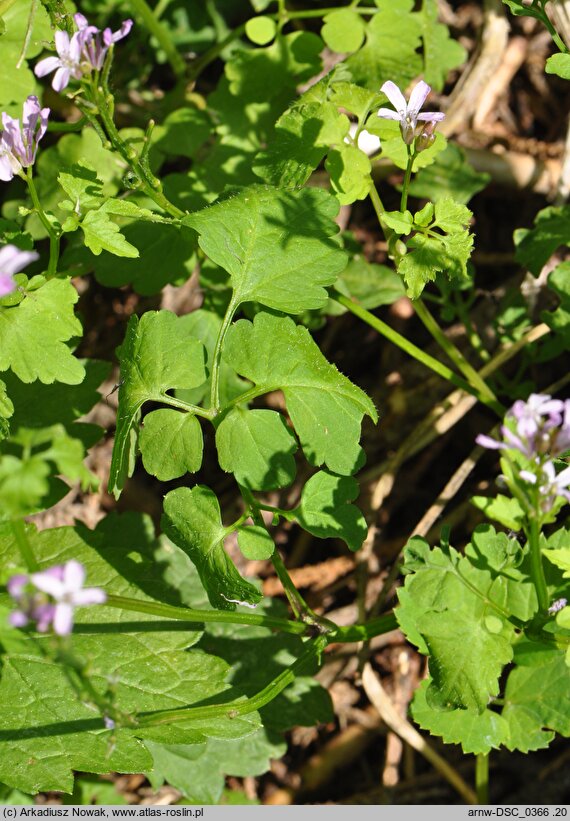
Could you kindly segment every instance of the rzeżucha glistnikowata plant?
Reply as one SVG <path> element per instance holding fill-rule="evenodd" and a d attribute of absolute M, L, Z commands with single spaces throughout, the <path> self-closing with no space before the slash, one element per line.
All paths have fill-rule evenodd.
<path fill-rule="evenodd" d="M 570 609 L 568 606 L 569 534 L 555 520 L 570 497 L 570 469 L 562 462 L 570 445 L 570 402 L 535 393 L 506 412 L 492 379 L 502 362 L 521 353 L 520 338 L 488 354 L 483 368 L 455 347 L 422 298 L 461 311 L 464 289 L 471 289 L 472 212 L 466 206 L 475 176 L 456 147 L 444 157 L 446 139 L 436 128 L 446 114 L 422 111 L 432 86 L 439 92 L 453 52 L 461 63 L 462 48 L 448 50 L 440 72 L 426 59 L 421 70 L 420 27 L 427 39 L 434 23 L 432 2 L 394 15 L 391 1 L 327 12 L 320 38 L 287 25 L 304 17 L 282 5 L 253 27 L 255 48 L 234 44 L 217 90 L 181 97 L 219 52 L 219 44 L 186 66 L 162 19 L 142 15 L 180 83 L 162 102 L 169 114 L 159 128 L 120 130 L 115 122 L 112 64 L 116 47 L 128 49 L 137 32 L 128 19 L 115 30 L 95 27 L 81 14 L 55 17 L 54 54 L 40 59 L 35 68 L 82 118 L 75 123 L 59 123 L 35 95 L 24 102 L 22 122 L 5 112 L 0 140 L 0 180 L 24 180 L 30 200 L 21 200 L 0 250 L 0 781 L 32 793 L 42 789 L 73 790 L 73 771 L 154 773 L 157 780 L 170 778 L 177 750 L 200 745 L 184 759 L 185 773 L 198 755 L 203 772 L 228 773 L 238 757 L 247 770 L 248 749 L 263 750 L 247 774 L 258 775 L 276 754 L 268 739 L 310 713 L 313 721 L 330 719 L 328 694 L 308 676 L 331 643 L 364 642 L 399 625 L 409 640 L 430 661 L 411 711 L 420 727 L 484 759 L 492 748 L 528 750 L 547 746 L 555 732 L 568 733 L 565 698 Z M 405 548 L 404 580 L 397 608 L 345 628 L 310 607 L 296 587 L 276 545 L 277 526 L 360 548 L 368 534 L 355 477 L 366 459 L 360 444 L 362 419 L 378 417 L 374 401 L 328 361 L 308 329 L 347 309 L 455 388 L 452 403 L 479 400 L 505 423 L 497 437 L 477 441 L 501 454 L 501 487 L 511 496 L 477 497 L 473 503 L 503 529 L 480 525 L 463 550 L 455 549 L 444 527 L 440 546 L 414 536 Z M 102 284 L 131 285 L 147 296 L 199 269 L 203 306 L 182 317 L 163 309 L 131 316 L 118 355 L 118 414 L 108 488 L 118 499 L 140 458 L 145 471 L 160 482 L 173 482 L 163 500 L 161 535 L 139 514 L 108 515 L 92 531 L 80 525 L 39 531 L 23 518 L 48 508 L 66 491 L 61 476 L 88 489 L 96 482 L 82 461 L 98 431 L 79 421 L 97 401 L 96 389 L 109 370 L 73 355 L 82 325 L 73 310 L 77 295 L 69 274 L 94 273 Z M 340 207 L 370 197 L 389 258 L 367 263 L 349 235 L 344 244 L 336 220 Z M 445 354 L 441 360 L 411 342 L 370 311 L 408 295 L 419 319 Z M 361 149 L 363 133 L 375 137 L 379 157 L 403 172 L 398 211 L 386 209 L 377 189 L 371 161 Z M 268 604 L 225 547 L 229 539 L 245 560 L 271 562 L 287 596 L 286 605 Z M 231 518 L 223 511 L 215 491 L 195 480 L 209 446 L 222 472 L 233 477 L 237 508 Z M 361 68 L 389 45 L 391 26 L 398 49 L 389 59 L 403 89 L 414 81 L 408 100 L 380 63 L 373 85 Z M 349 56 L 287 108 L 297 89 L 319 74 L 322 44 Z M 46 165 L 35 168 L 38 144 L 52 127 L 78 130 L 45 150 Z M 323 162 L 331 187 L 305 185 Z M 422 169 L 439 162 L 426 200 Z M 96 159 L 77 153 L 89 145 Z M 452 161 L 466 173 L 448 173 Z M 541 680 L 541 699 L 530 698 Z"/>

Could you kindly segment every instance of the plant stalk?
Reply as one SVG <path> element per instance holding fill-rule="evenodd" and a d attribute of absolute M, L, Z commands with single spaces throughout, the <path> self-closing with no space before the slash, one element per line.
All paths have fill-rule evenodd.
<path fill-rule="evenodd" d="M 534 516 L 530 519 L 527 535 L 529 544 L 531 577 L 536 591 L 540 613 L 545 614 L 548 612 L 549 604 L 549 598 L 547 586 L 545 578 L 540 545 L 540 526 L 538 518 Z"/>
<path fill-rule="evenodd" d="M 164 51 L 172 69 L 177 78 L 183 77 L 186 70 L 186 65 L 181 55 L 178 51 L 173 41 L 170 33 L 168 29 L 157 17 L 155 13 L 145 0 L 129 0 L 130 5 L 132 6 L 136 14 L 140 16 L 149 33 L 155 37 L 161 47 Z"/>
<path fill-rule="evenodd" d="M 41 205 L 33 179 L 31 166 L 29 166 L 25 178 L 33 205 L 36 212 L 49 237 L 50 249 L 48 267 L 46 275 L 48 279 L 53 278 L 57 273 L 57 269 L 59 258 L 60 242 L 60 238 L 44 211 Z"/>
<path fill-rule="evenodd" d="M 40 569 L 32 548 L 26 533 L 25 524 L 22 519 L 14 519 L 10 521 L 13 534 L 25 564 L 29 572 L 36 572 Z"/>
<path fill-rule="evenodd" d="M 211 380 L 210 410 L 216 415 L 219 411 L 219 374 L 221 354 L 226 334 L 231 324 L 234 315 L 239 305 L 239 301 L 234 294 L 225 313 L 216 342 L 212 363 Z"/>
<path fill-rule="evenodd" d="M 478 753 L 476 757 L 476 765 L 475 774 L 477 802 L 479 804 L 487 805 L 489 802 L 489 754 Z"/>

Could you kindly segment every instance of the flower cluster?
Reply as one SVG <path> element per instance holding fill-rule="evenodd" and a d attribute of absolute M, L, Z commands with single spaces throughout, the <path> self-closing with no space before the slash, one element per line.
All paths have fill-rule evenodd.
<path fill-rule="evenodd" d="M 381 107 L 377 115 L 382 118 L 398 121 L 404 142 L 408 145 L 415 143 L 416 152 L 423 150 L 433 143 L 435 137 L 434 133 L 436 124 L 444 119 L 445 114 L 438 112 L 419 112 L 431 90 L 430 86 L 423 81 L 418 82 L 411 93 L 408 104 L 398 86 L 390 80 L 382 85 L 381 90 L 392 104 L 397 111 Z M 418 122 L 426 124 L 418 126 Z"/>
<path fill-rule="evenodd" d="M 77 561 L 71 560 L 62 565 L 58 565 L 30 575 L 18 574 L 10 578 L 7 585 L 8 592 L 17 603 L 19 608 L 10 614 L 9 621 L 15 627 L 23 627 L 33 622 L 39 632 L 47 632 L 51 625 L 55 633 L 62 636 L 70 634 L 73 626 L 74 607 L 105 603 L 106 593 L 100 588 L 83 588 L 86 573 L 83 565 Z"/>
<path fill-rule="evenodd" d="M 78 29 L 70 38 L 66 31 L 56 31 L 54 37 L 57 56 L 47 57 L 40 61 L 35 68 L 35 76 L 42 77 L 55 71 L 51 86 L 59 92 L 66 88 L 72 78 L 78 80 L 84 75 L 94 70 L 98 71 L 102 68 L 109 48 L 113 44 L 127 36 L 131 29 L 133 24 L 132 20 L 128 19 L 124 21 L 119 30 L 113 33 L 109 27 L 102 31 L 96 27 L 89 24 L 83 14 L 75 13 L 74 20 Z"/>
<path fill-rule="evenodd" d="M 519 477 L 525 482 L 538 488 L 541 499 L 542 510 L 546 512 L 550 511 L 558 497 L 563 497 L 570 501 L 570 466 L 557 474 L 552 458 L 570 449 L 570 398 L 564 401 L 551 398 L 549 395 L 531 394 L 526 402 L 518 400 L 508 412 L 504 424 L 501 428 L 502 440 L 497 440 L 485 435 L 479 435 L 476 440 L 479 445 L 488 449 L 520 451 L 530 462 L 530 469 L 519 470 Z"/>
<path fill-rule="evenodd" d="M 12 245 L 7 245 L 0 249 L 0 297 L 4 297 L 16 289 L 16 284 L 13 278 L 14 274 L 18 273 L 25 267 L 32 262 L 38 259 L 39 255 L 33 251 L 23 251 L 16 246 Z"/>
<path fill-rule="evenodd" d="M 3 130 L 0 139 L 0 181 L 10 181 L 16 175 L 21 173 L 23 168 L 31 166 L 35 160 L 38 144 L 46 132 L 50 108 L 41 108 L 37 97 L 32 95 L 27 98 L 23 106 L 22 124 L 16 119 L 3 112 L 2 117 Z"/>

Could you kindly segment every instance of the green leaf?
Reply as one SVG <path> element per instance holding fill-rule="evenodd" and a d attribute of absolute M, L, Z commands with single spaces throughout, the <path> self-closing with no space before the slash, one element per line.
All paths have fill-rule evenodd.
<path fill-rule="evenodd" d="M 25 3 L 10 2 L 2 9 L 0 22 L 2 26 L 0 32 L 1 37 L 3 69 L 0 79 L 0 110 L 18 118 L 22 117 L 22 103 L 28 95 L 38 93 L 38 84 L 32 70 L 28 67 L 27 59 L 37 56 L 43 48 L 45 43 L 52 37 L 48 15 L 41 5 L 36 8 L 29 35 L 27 31 L 30 17 L 30 6 Z M 24 59 L 20 61 L 26 43 Z"/>
<path fill-rule="evenodd" d="M 207 351 L 207 361 L 211 363 L 222 322 L 222 318 L 211 310 L 197 309 L 179 319 L 188 333 L 201 341 Z M 220 364 L 219 375 L 219 390 L 221 406 L 225 406 L 230 401 L 246 391 L 251 384 L 239 377 L 233 369 L 222 359 Z M 177 390 L 176 397 L 193 404 L 200 404 L 206 397 L 209 401 L 211 385 L 211 380 L 209 375 L 207 381 L 197 388 L 189 390 Z M 201 286 L 206 290 L 208 285 L 201 276 Z"/>
<path fill-rule="evenodd" d="M 379 11 L 371 18 L 366 28 L 366 41 L 364 46 L 345 61 L 354 83 L 376 92 L 386 80 L 391 80 L 404 89 L 422 70 L 421 58 L 417 52 L 420 45 L 421 26 L 418 14 L 412 12 L 414 4 L 413 0 L 377 0 Z"/>
<path fill-rule="evenodd" d="M 487 709 L 481 713 L 474 709 L 461 709 L 441 710 L 435 709 L 429 704 L 426 695 L 432 680 L 423 681 L 415 693 L 411 708 L 412 717 L 422 729 L 442 738 L 446 744 L 461 744 L 464 754 L 486 754 L 492 749 L 499 749 L 508 737 L 508 727 L 504 719 L 497 713 Z"/>
<path fill-rule="evenodd" d="M 382 216 L 384 222 L 397 233 L 400 235 L 406 235 L 410 233 L 414 223 L 414 219 L 409 211 L 407 210 L 404 212 L 398 211 L 384 212 Z"/>
<path fill-rule="evenodd" d="M 110 218 L 106 211 L 101 209 L 88 212 L 80 224 L 84 234 L 85 245 L 96 255 L 100 254 L 103 249 L 119 257 L 136 258 L 140 255 L 138 249 L 127 241 L 117 225 Z"/>
<path fill-rule="evenodd" d="M 548 286 L 556 295 L 560 299 L 560 304 L 554 311 L 550 312 L 543 311 L 541 314 L 541 319 L 546 322 L 553 331 L 562 335 L 565 340 L 570 339 L 570 261 L 560 263 L 548 276 Z"/>
<path fill-rule="evenodd" d="M 146 471 L 161 481 L 168 481 L 198 471 L 202 465 L 203 443 L 201 427 L 197 418 L 190 414 L 171 409 L 161 409 L 147 414 L 144 419 L 144 425 L 140 435 L 139 442 L 144 467 Z"/>
<path fill-rule="evenodd" d="M 272 42 L 275 37 L 277 30 L 276 22 L 271 18 L 264 15 L 248 20 L 245 26 L 245 32 L 248 38 L 255 44 L 263 46 Z"/>
<path fill-rule="evenodd" d="M 320 538 L 341 538 L 353 552 L 360 549 L 368 531 L 366 521 L 360 510 L 355 505 L 349 504 L 359 495 L 359 486 L 354 478 L 334 475 L 321 471 L 310 478 L 303 488 L 300 506 L 294 512 L 303 529 Z"/>
<path fill-rule="evenodd" d="M 293 454 L 297 449 L 297 443 L 281 414 L 270 410 L 248 410 L 237 407 L 230 411 L 220 424 L 216 432 L 216 444 L 220 466 L 224 471 L 234 474 L 237 481 L 251 490 L 272 490 L 290 485 L 295 480 L 296 468 Z"/>
<path fill-rule="evenodd" d="M 295 87 L 299 84 L 312 78 L 320 71 L 321 63 L 319 55 L 322 49 L 322 40 L 314 34 L 307 32 L 295 32 L 287 35 L 277 37 L 274 43 L 265 48 L 238 51 L 232 60 L 225 64 L 225 73 L 229 81 L 229 88 L 232 95 L 244 97 L 249 100 L 264 101 L 280 95 L 284 88 L 290 90 L 288 96 L 290 100 Z"/>
<path fill-rule="evenodd" d="M 372 185 L 371 173 L 372 169 L 371 163 L 367 155 L 354 145 L 345 145 L 338 149 L 333 149 L 329 151 L 325 166 L 330 176 L 331 187 L 341 205 L 351 204 L 357 200 L 365 199 L 369 192 Z"/>
<path fill-rule="evenodd" d="M 252 323 L 242 319 L 230 327 L 222 356 L 239 373 L 254 382 L 261 394 L 278 389 L 283 390 L 287 404 L 287 408 L 307 459 L 315 466 L 326 464 L 331 471 L 343 474 L 354 472 L 360 464 L 361 452 L 359 444 L 361 419 L 366 414 L 376 421 L 377 415 L 371 400 L 326 360 L 305 328 L 294 324 L 291 319 L 259 312 Z"/>
<path fill-rule="evenodd" d="M 408 573 L 404 588 L 399 591 L 400 606 L 397 611 L 398 620 L 409 640 L 430 657 L 430 670 L 432 677 L 427 696 L 431 707 L 472 709 L 482 713 L 490 697 L 498 694 L 499 678 L 503 667 L 512 657 L 511 643 L 515 637 L 514 629 L 506 617 L 513 615 L 524 621 L 529 620 L 537 609 L 534 587 L 525 570 L 520 567 L 520 545 L 486 524 L 476 529 L 463 557 L 453 549 L 430 548 L 422 539 L 414 538 L 407 544 L 404 571 Z"/>
<path fill-rule="evenodd" d="M 86 209 L 97 208 L 103 203 L 104 198 L 102 181 L 98 179 L 96 171 L 85 160 L 72 165 L 69 171 L 62 171 L 57 178 L 59 183 L 70 199 L 70 207 L 78 213 Z"/>
<path fill-rule="evenodd" d="M 195 238 L 190 230 L 182 226 L 173 226 L 139 221 L 135 221 L 121 229 L 127 242 L 137 249 L 140 255 L 136 260 L 125 257 L 120 258 L 104 251 L 97 259 L 90 257 L 87 264 L 94 269 L 97 280 L 102 284 L 109 287 L 119 287 L 132 283 L 136 292 L 142 295 L 149 295 L 157 293 L 167 284 L 175 282 L 186 281 L 190 276 L 196 264 L 195 247 Z"/>
<path fill-rule="evenodd" d="M 411 195 L 420 199 L 428 198 L 434 202 L 451 195 L 456 202 L 466 204 L 477 193 L 486 187 L 491 178 L 489 174 L 475 171 L 466 159 L 465 152 L 458 146 L 453 143 L 448 143 L 447 147 L 436 156 L 432 164 L 421 169 L 412 180 L 409 189 Z"/>
<path fill-rule="evenodd" d="M 192 489 L 184 487 L 171 491 L 165 496 L 162 523 L 163 530 L 170 539 L 188 554 L 197 569 L 212 606 L 222 610 L 235 610 L 235 603 L 244 603 L 255 606 L 262 598 L 261 593 L 251 584 L 242 578 L 232 561 L 224 550 L 223 542 L 227 532 L 222 523 L 219 504 L 215 494 L 206 487 L 198 485 Z"/>
<path fill-rule="evenodd" d="M 330 87 L 330 102 L 337 107 L 345 109 L 354 114 L 358 119 L 359 123 L 363 123 L 376 101 L 380 99 L 380 92 L 377 90 L 371 91 L 358 85 L 341 80 L 333 82 Z"/>
<path fill-rule="evenodd" d="M 324 24 L 321 30 L 321 36 L 328 47 L 333 51 L 341 53 L 354 52 L 361 46 L 365 35 L 365 27 L 361 16 L 356 12 L 346 9 L 340 9 L 326 15 L 323 19 Z"/>
<path fill-rule="evenodd" d="M 119 497 L 127 477 L 133 474 L 136 451 L 137 426 L 142 405 L 149 400 L 161 402 L 170 389 L 195 387 L 205 382 L 205 350 L 202 344 L 189 333 L 182 320 L 168 311 L 146 312 L 140 319 L 135 316 L 131 317 L 124 342 L 120 350 L 121 382 L 115 441 L 110 471 L 109 490 Z"/>
<path fill-rule="evenodd" d="M 81 382 L 86 371 L 65 343 L 73 337 L 81 336 L 82 331 L 80 321 L 74 315 L 73 306 L 78 300 L 77 292 L 69 280 L 53 279 L 34 290 L 27 292 L 23 300 L 15 307 L 0 307 L 0 372 L 10 368 L 23 382 L 31 382 L 37 379 L 44 383 L 63 382 L 67 384 L 77 384 Z"/>
<path fill-rule="evenodd" d="M 499 494 L 494 498 L 479 496 L 472 497 L 471 501 L 473 505 L 484 512 L 486 516 L 498 522 L 505 527 L 516 532 L 518 532 L 522 530 L 526 515 L 518 500 Z"/>
<path fill-rule="evenodd" d="M 286 744 L 278 739 L 276 735 L 261 729 L 246 738 L 222 741 L 211 739 L 201 745 L 182 746 L 146 743 L 153 758 L 154 767 L 149 776 L 153 789 L 158 789 L 165 781 L 177 789 L 193 803 L 206 804 L 218 804 L 223 791 L 225 775 L 239 777 L 258 776 L 270 769 L 271 759 L 280 759 L 286 751 Z"/>
<path fill-rule="evenodd" d="M 358 252 L 350 260 L 347 267 L 337 282 L 338 289 L 357 299 L 364 308 L 370 310 L 380 306 L 392 304 L 407 293 L 401 276 L 395 271 L 387 266 L 370 263 L 362 253 Z"/>
<path fill-rule="evenodd" d="M 200 650 L 187 651 L 200 635 L 195 632 L 166 629 L 162 620 L 152 615 L 127 613 L 105 606 L 78 608 L 73 638 L 73 656 L 89 662 L 89 680 L 116 717 L 116 729 L 106 731 L 100 711 L 94 708 L 87 693 L 76 693 L 61 665 L 51 660 L 51 639 L 42 639 L 45 655 L 37 651 L 36 639 L 24 638 L 26 649 L 13 649 L 4 655 L 0 694 L 4 708 L 0 717 L 0 777 L 6 784 L 28 792 L 73 789 L 73 771 L 98 772 L 138 772 L 152 769 L 152 759 L 139 738 L 147 737 L 174 744 L 203 743 L 207 737 L 234 738 L 254 732 L 259 725 L 258 719 L 189 720 L 151 728 L 130 724 L 126 718 L 134 713 L 183 707 L 207 700 L 226 702 L 240 695 L 226 684 L 229 664 Z M 102 586 L 110 594 L 180 604 L 178 593 L 163 583 L 152 523 L 133 513 L 122 517 L 110 516 L 94 532 L 84 527 L 55 529 L 36 533 L 34 526 L 27 526 L 28 538 L 42 569 L 74 558 L 86 566 L 88 584 Z M 21 558 L 9 525 L 0 526 L 0 563 L 3 568 L 21 568 Z M 171 544 L 170 556 L 180 552 Z"/>
<path fill-rule="evenodd" d="M 152 136 L 152 148 L 168 156 L 185 157 L 193 158 L 198 149 L 204 144 L 211 134 L 213 124 L 207 111 L 202 111 L 188 105 L 170 113 L 159 126 L 155 127 Z"/>
<path fill-rule="evenodd" d="M 517 229 L 514 234 L 517 261 L 526 266 L 534 276 L 538 276 L 543 267 L 553 254 L 560 246 L 567 245 L 570 240 L 570 206 L 552 207 L 546 208 L 539 212 L 535 220 L 534 229 Z"/>
<path fill-rule="evenodd" d="M 435 219 L 429 227 L 429 233 L 416 233 L 408 242 L 408 253 L 403 257 L 398 266 L 398 272 L 405 278 L 409 296 L 414 299 L 420 296 L 426 284 L 434 280 L 437 272 L 445 272 L 450 280 L 468 277 L 467 265 L 473 245 L 473 236 L 464 226 L 470 222 L 471 212 L 463 205 L 455 202 L 448 196 L 435 203 Z M 437 228 L 447 233 L 443 234 L 433 230 Z"/>
<path fill-rule="evenodd" d="M 336 105 L 326 100 L 327 84 L 324 79 L 316 86 L 322 90 L 320 95 L 313 86 L 289 109 L 276 121 L 274 134 L 269 139 L 267 148 L 257 154 L 253 166 L 254 172 L 268 183 L 279 187 L 298 188 L 306 182 L 325 156 L 327 147 L 333 145 L 343 146 L 345 136 L 349 133 L 350 121 L 346 115 L 339 113 Z"/>
<path fill-rule="evenodd" d="M 566 53 L 558 53 L 550 56 L 547 60 L 545 66 L 545 73 L 554 74 L 566 80 L 570 80 L 570 54 Z"/>
<path fill-rule="evenodd" d="M 275 545 L 271 537 L 265 528 L 260 525 L 252 525 L 250 526 L 243 526 L 238 529 L 238 544 L 241 551 L 247 560 L 265 560 L 271 558 L 275 549 Z"/>
<path fill-rule="evenodd" d="M 422 8 L 420 13 L 424 51 L 424 67 L 423 76 L 425 81 L 437 91 L 442 91 L 450 71 L 464 63 L 467 58 L 467 53 L 464 47 L 458 42 L 452 39 L 446 26 L 437 22 L 438 16 L 438 5 L 436 0 L 423 0 Z"/>
<path fill-rule="evenodd" d="M 347 263 L 336 236 L 338 229 L 333 220 L 338 211 L 338 204 L 331 195 L 320 189 L 309 188 L 298 191 L 285 191 L 259 186 L 254 186 L 207 209 L 184 218 L 184 223 L 198 230 L 200 247 L 215 262 L 231 274 L 235 301 L 241 302 L 254 300 L 277 310 L 294 313 L 321 307 L 326 303 L 327 293 L 324 286 L 332 285 Z"/>
<path fill-rule="evenodd" d="M 568 668 L 565 663 L 563 651 L 559 651 L 556 657 L 539 666 L 525 667 L 517 667 L 510 673 L 505 690 L 505 706 L 502 715 L 509 725 L 509 737 L 505 744 L 509 750 L 517 750 L 527 752 L 547 747 L 557 732 L 566 737 L 570 734 L 570 706 L 568 702 Z"/>

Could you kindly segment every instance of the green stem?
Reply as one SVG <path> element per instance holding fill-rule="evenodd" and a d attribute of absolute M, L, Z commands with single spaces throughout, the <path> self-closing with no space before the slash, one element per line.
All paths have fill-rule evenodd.
<path fill-rule="evenodd" d="M 489 802 L 489 755 L 480 753 L 476 757 L 476 770 L 475 775 L 477 802 L 479 804 L 487 805 Z"/>
<path fill-rule="evenodd" d="M 542 614 L 547 614 L 549 605 L 549 598 L 547 586 L 545 578 L 540 545 L 540 525 L 538 517 L 534 516 L 530 520 L 527 535 L 529 544 L 531 577 L 536 591 L 539 608 Z"/>
<path fill-rule="evenodd" d="M 234 407 L 239 404 L 246 403 L 260 396 L 272 391 L 278 389 L 278 385 L 274 388 L 263 387 L 262 389 L 255 386 L 236 397 L 229 402 L 224 407 L 224 412 Z"/>
<path fill-rule="evenodd" d="M 191 707 L 162 711 L 152 714 L 143 714 L 138 717 L 138 727 L 158 726 L 166 723 L 208 719 L 220 717 L 225 717 L 230 719 L 253 712 L 260 709 L 273 700 L 302 672 L 310 661 L 321 655 L 328 642 L 326 636 L 319 636 L 311 642 L 303 654 L 290 666 L 253 697 L 247 699 L 219 705 L 211 705 L 200 707 Z"/>
<path fill-rule="evenodd" d="M 408 145 L 407 144 L 408 160 L 404 178 L 401 196 L 400 211 L 404 212 L 407 207 L 408 194 L 412 169 L 416 155 L 412 146 Z"/>
<path fill-rule="evenodd" d="M 50 121 L 48 125 L 48 132 L 74 132 L 81 131 L 88 121 L 87 117 L 83 115 L 80 119 L 74 122 L 60 122 Z"/>
<path fill-rule="evenodd" d="M 57 268 L 59 259 L 60 237 L 54 229 L 43 209 L 40 202 L 32 175 L 32 167 L 29 165 L 25 178 L 34 208 L 48 235 L 50 244 L 50 252 L 47 273 L 46 275 L 48 279 L 53 278 L 57 273 Z"/>
<path fill-rule="evenodd" d="M 286 594 L 288 600 L 296 618 L 301 620 L 305 624 L 313 626 L 321 633 L 326 634 L 336 633 L 338 629 L 337 625 L 324 617 L 319 616 L 311 609 L 297 589 L 294 584 L 277 549 L 275 549 L 271 559 L 273 565 Z"/>
<path fill-rule="evenodd" d="M 211 384 L 210 409 L 216 414 L 219 410 L 219 371 L 220 367 L 221 353 L 225 337 L 231 323 L 234 315 L 240 303 L 239 299 L 234 293 L 225 313 L 216 342 L 212 363 L 211 378 Z"/>
<path fill-rule="evenodd" d="M 135 150 L 126 144 L 120 135 L 110 112 L 110 95 L 104 93 L 102 89 L 95 89 L 95 104 L 109 140 L 112 146 L 132 169 L 140 181 L 142 190 L 162 208 L 172 216 L 179 218 L 184 216 L 184 212 L 168 200 L 162 191 L 160 180 L 150 174 L 141 163 Z"/>
<path fill-rule="evenodd" d="M 25 564 L 29 572 L 35 572 L 39 570 L 39 565 L 36 559 L 26 533 L 25 524 L 22 519 L 15 519 L 10 521 L 13 534 Z"/>
<path fill-rule="evenodd" d="M 418 317 L 435 340 L 464 375 L 471 386 L 471 392 L 478 397 L 480 401 L 490 407 L 502 418 L 506 410 L 499 402 L 494 394 L 485 381 L 444 333 L 420 297 L 412 302 L 414 308 Z"/>
<path fill-rule="evenodd" d="M 331 289 L 330 296 L 390 341 L 409 355 L 457 387 L 473 394 L 475 389 L 447 366 L 428 354 L 401 335 L 380 319 L 349 298 Z"/>
<path fill-rule="evenodd" d="M 178 51 L 173 41 L 170 33 L 167 27 L 159 21 L 152 8 L 147 4 L 146 0 L 128 0 L 136 13 L 141 17 L 146 28 L 156 39 L 164 51 L 175 75 L 179 78 L 185 74 L 186 66 L 184 60 Z"/>
<path fill-rule="evenodd" d="M 210 420 L 214 418 L 215 414 L 211 410 L 200 407 L 176 398 L 166 394 L 162 394 L 158 401 L 187 412 Z"/>
<path fill-rule="evenodd" d="M 341 643 L 348 642 L 358 642 L 370 640 L 376 636 L 381 635 L 396 630 L 399 626 L 396 618 L 394 614 L 390 613 L 373 619 L 367 622 L 346 627 L 337 627 L 336 631 L 331 638 L 332 641 Z"/>
<path fill-rule="evenodd" d="M 72 16 L 65 4 L 64 0 L 41 0 L 43 5 L 49 16 L 51 25 L 53 29 L 65 30 L 71 37 L 75 31 L 75 27 Z"/>
<path fill-rule="evenodd" d="M 299 622 L 253 613 L 241 613 L 212 610 L 201 610 L 174 606 L 157 602 L 146 601 L 115 595 L 108 595 L 105 604 L 114 608 L 143 613 L 190 623 L 220 623 L 241 624 L 266 627 L 288 633 L 299 635 L 304 635 L 307 631 L 306 625 Z"/>
<path fill-rule="evenodd" d="M 339 11 L 339 6 L 335 7 L 323 8 L 322 9 L 291 11 L 287 10 L 286 14 L 287 20 L 302 19 L 307 19 L 323 17 L 330 13 Z M 377 13 L 379 9 L 377 8 L 354 6 L 351 3 L 350 10 L 362 15 L 373 15 Z M 275 13 L 271 14 L 266 15 L 275 19 L 279 19 L 279 13 Z"/>

